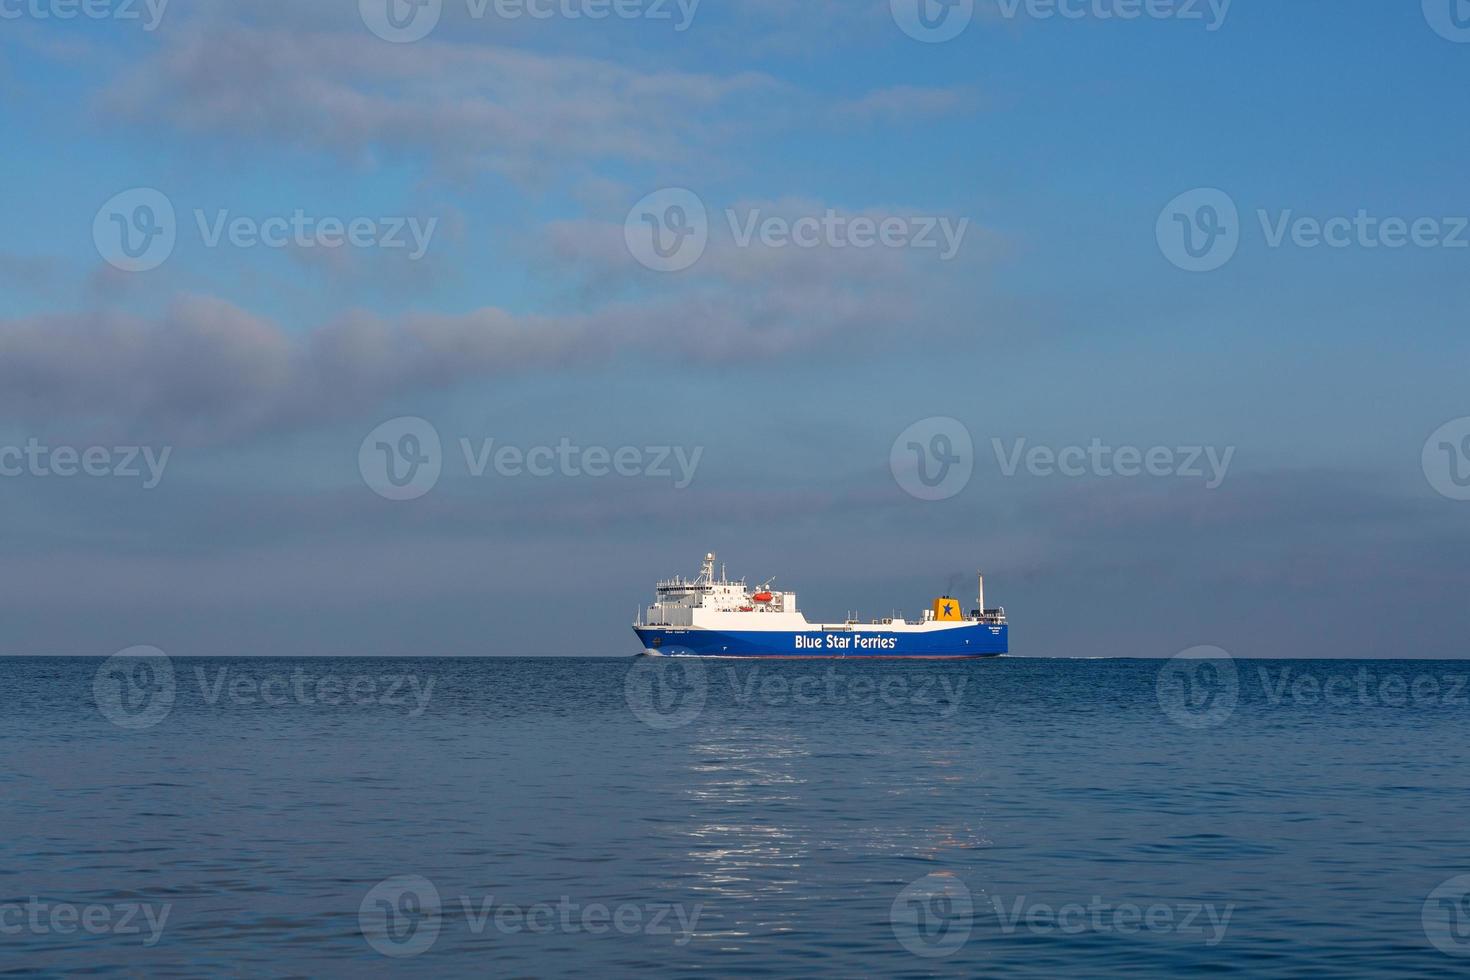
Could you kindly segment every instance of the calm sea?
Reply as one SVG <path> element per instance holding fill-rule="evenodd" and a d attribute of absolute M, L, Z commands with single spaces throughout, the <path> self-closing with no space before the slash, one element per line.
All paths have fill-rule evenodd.
<path fill-rule="evenodd" d="M 1166 976 L 1194 970 L 1279 977 L 1462 974 L 1470 967 L 1470 766 L 1470 664 L 1454 662 L 1316 662 L 1003 659 L 983 662 L 694 662 L 621 659 L 181 659 L 138 650 L 111 660 L 0 660 L 0 972 L 271 975 L 866 975 Z"/>

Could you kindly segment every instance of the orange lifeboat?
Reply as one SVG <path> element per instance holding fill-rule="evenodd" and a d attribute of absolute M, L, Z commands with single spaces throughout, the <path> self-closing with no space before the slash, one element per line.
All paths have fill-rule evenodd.
<path fill-rule="evenodd" d="M 763 591 L 752 596 L 752 600 L 757 603 L 770 603 L 773 599 L 773 594 L 768 591 Z"/>

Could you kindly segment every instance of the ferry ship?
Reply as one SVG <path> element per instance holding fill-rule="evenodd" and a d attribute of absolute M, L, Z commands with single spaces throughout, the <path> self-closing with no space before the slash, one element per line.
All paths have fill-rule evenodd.
<path fill-rule="evenodd" d="M 678 577 L 657 583 L 655 602 L 639 615 L 633 627 L 648 656 L 829 658 L 969 658 L 997 656 L 1008 652 L 1008 628 L 1003 608 L 985 609 L 983 574 L 979 575 L 976 607 L 965 612 L 960 601 L 950 596 L 937 597 L 918 620 L 883 618 L 864 623 L 854 618 L 838 623 L 809 623 L 797 607 L 795 592 L 772 590 L 769 581 L 752 589 L 743 580 L 729 581 L 722 566 L 716 579 L 716 554 L 706 553 L 699 576 L 691 580 Z"/>

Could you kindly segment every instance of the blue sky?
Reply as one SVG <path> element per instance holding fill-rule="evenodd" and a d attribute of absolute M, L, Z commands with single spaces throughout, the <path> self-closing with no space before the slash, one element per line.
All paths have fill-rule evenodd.
<path fill-rule="evenodd" d="M 715 548 L 736 572 L 798 590 L 811 617 L 910 611 L 979 565 L 1011 615 L 1016 654 L 1162 656 L 1205 643 L 1245 656 L 1462 656 L 1470 503 L 1440 491 L 1422 455 L 1431 432 L 1470 413 L 1465 374 L 1470 247 L 1455 247 L 1469 138 L 1457 102 L 1470 77 L 1470 46 L 1436 4 L 1234 0 L 1221 20 L 1100 18 L 1127 0 L 1088 0 L 1075 20 L 985 0 L 954 39 L 930 44 L 905 34 L 888 0 L 703 0 L 682 32 L 666 19 L 475 18 L 451 0 L 426 38 L 394 44 L 369 30 L 373 1 L 167 5 L 154 30 L 118 17 L 57 21 L 51 0 L 27 0 L 0 18 L 0 165 L 8 205 L 0 236 L 0 446 L 170 447 L 162 479 L 41 475 L 30 469 L 0 478 L 5 652 L 103 654 L 144 643 L 172 653 L 632 653 L 627 623 L 653 583 Z M 469 474 L 457 441 L 700 450 L 693 479 Z M 1235 449 L 1218 487 L 1184 476 L 1003 472 L 991 440 L 1060 449 L 1096 439 L 1113 446 Z M 800 248 L 735 240 L 726 215 L 794 220 L 839 217 L 966 225 L 953 258 L 924 248 Z M 434 222 L 425 249 L 209 244 L 198 228 L 222 213 L 257 224 L 272 216 Z M 399 417 L 425 418 L 443 440 L 443 476 L 416 500 L 375 494 L 359 465 L 359 445 L 377 425 Z M 947 500 L 918 500 L 889 467 L 894 440 L 915 421 L 958 419 L 974 443 L 973 478 Z M 646 269 L 627 245 L 636 201 L 668 188 L 688 188 L 708 212 L 709 244 L 688 269 Z M 136 187 L 159 191 L 175 210 L 177 245 L 154 269 L 116 269 L 93 234 L 99 209 Z M 1157 229 L 1166 204 L 1201 187 L 1223 190 L 1238 211 L 1238 248 L 1218 269 L 1182 270 Z M 1268 225 L 1358 216 L 1431 222 L 1433 246 L 1271 247 Z"/>

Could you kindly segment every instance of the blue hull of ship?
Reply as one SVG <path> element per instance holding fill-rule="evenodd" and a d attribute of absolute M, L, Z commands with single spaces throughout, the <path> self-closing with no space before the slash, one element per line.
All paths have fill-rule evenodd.
<path fill-rule="evenodd" d="M 634 627 L 647 653 L 671 656 L 825 658 L 964 658 L 997 656 L 1008 652 L 1008 626 L 978 623 L 951 629 L 922 632 L 885 632 L 880 629 L 844 631 L 733 631 L 655 627 Z"/>

